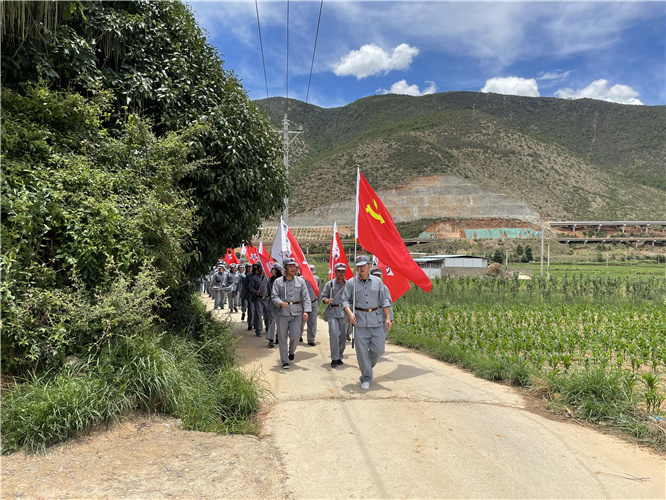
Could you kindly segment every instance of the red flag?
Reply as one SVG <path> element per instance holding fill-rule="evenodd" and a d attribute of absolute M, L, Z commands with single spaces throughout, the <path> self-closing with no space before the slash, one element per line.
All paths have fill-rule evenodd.
<path fill-rule="evenodd" d="M 271 274 L 274 263 L 274 261 L 263 246 L 263 242 L 260 242 L 259 248 L 257 252 L 257 258 L 260 262 L 263 268 L 264 272 L 269 277 Z"/>
<path fill-rule="evenodd" d="M 410 280 L 428 293 L 433 286 L 430 280 L 410 255 L 388 211 L 380 199 L 359 171 L 357 176 L 356 225 L 356 239 L 365 250 L 376 255 L 380 261 L 397 273 Z"/>
<path fill-rule="evenodd" d="M 319 294 L 319 289 L 312 272 L 309 268 L 307 261 L 295 237 L 287 225 L 281 217 L 280 223 L 272 249 L 271 254 L 277 261 L 283 261 L 289 257 L 294 258 L 297 262 L 302 276 L 312 287 L 317 298 Z"/>
<path fill-rule="evenodd" d="M 313 288 L 316 297 L 319 297 L 319 289 L 318 285 L 303 253 L 296 239 L 290 229 L 289 229 L 287 233 L 291 248 L 291 257 L 295 259 L 298 262 L 301 275 Z"/>
<path fill-rule="evenodd" d="M 335 279 L 335 273 L 334 266 L 339 263 L 343 263 L 347 265 L 347 269 L 345 275 L 345 279 L 351 279 L 354 275 L 349 265 L 341 243 L 341 240 L 337 229 L 337 225 L 334 221 L 333 234 L 329 262 L 329 279 Z"/>
<path fill-rule="evenodd" d="M 253 264 L 259 261 L 259 254 L 258 249 L 253 246 L 250 245 L 246 246 L 246 252 L 245 256 L 249 263 Z"/>
<path fill-rule="evenodd" d="M 231 248 L 227 248 L 227 252 L 223 260 L 229 265 L 232 263 L 238 264 L 240 262 L 239 261 L 233 249 Z"/>
<path fill-rule="evenodd" d="M 396 273 L 388 266 L 383 265 L 382 261 L 378 261 L 377 266 L 382 270 L 382 280 L 389 290 L 393 302 L 394 302 L 411 288 L 411 286 L 408 279 Z"/>

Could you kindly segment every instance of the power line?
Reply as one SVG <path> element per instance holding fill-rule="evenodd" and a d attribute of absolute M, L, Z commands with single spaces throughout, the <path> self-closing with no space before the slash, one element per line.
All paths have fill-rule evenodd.
<path fill-rule="evenodd" d="M 257 20 L 259 36 L 261 51 L 262 58 L 262 62 L 264 74 L 266 89 L 266 93 L 267 99 L 269 96 L 267 80 L 265 62 L 262 39 L 258 8 L 258 0 L 255 0 L 255 3 Z"/>
<path fill-rule="evenodd" d="M 319 15 L 316 33 L 313 52 L 312 60 L 309 79 L 305 103 L 308 104 L 309 93 L 314 62 L 317 44 L 319 30 L 323 5 L 323 0 L 321 0 L 320 7 Z"/>
<path fill-rule="evenodd" d="M 287 110 L 287 114 L 289 114 L 289 0 L 287 0 Z"/>

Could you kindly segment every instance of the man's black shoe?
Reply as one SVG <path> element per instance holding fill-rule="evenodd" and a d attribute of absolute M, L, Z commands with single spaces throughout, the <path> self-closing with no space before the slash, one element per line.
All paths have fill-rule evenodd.
<path fill-rule="evenodd" d="M 337 360 L 332 360 L 331 362 L 331 366 L 334 367 L 336 367 L 338 363 L 337 364 Z"/>
<path fill-rule="evenodd" d="M 303 342 L 303 338 L 301 337 L 300 336 L 299 342 Z"/>
<path fill-rule="evenodd" d="M 314 341 L 310 341 L 312 342 L 308 342 L 308 345 L 313 346 L 315 346 L 316 345 Z"/>
<path fill-rule="evenodd" d="M 282 364 L 282 368 L 285 369 L 289 369 L 290 364 L 287 362 L 286 362 Z"/>
<path fill-rule="evenodd" d="M 275 345 L 276 344 L 272 341 L 269 341 L 268 346 L 269 348 L 273 348 Z"/>
<path fill-rule="evenodd" d="M 289 360 L 294 360 L 294 354 L 289 354 L 288 356 Z"/>
<path fill-rule="evenodd" d="M 343 365 L 343 363 L 342 359 L 338 359 L 340 360 L 337 360 L 337 365 Z"/>
<path fill-rule="evenodd" d="M 248 331 L 253 329 L 253 326 L 252 325 L 248 325 L 247 331 L 248 329 Z"/>
<path fill-rule="evenodd" d="M 262 333 L 260 332 L 256 332 L 256 336 L 259 337 L 263 336 L 262 335 Z"/>
<path fill-rule="evenodd" d="M 245 313 L 242 313 L 241 321 L 244 321 L 245 317 Z"/>

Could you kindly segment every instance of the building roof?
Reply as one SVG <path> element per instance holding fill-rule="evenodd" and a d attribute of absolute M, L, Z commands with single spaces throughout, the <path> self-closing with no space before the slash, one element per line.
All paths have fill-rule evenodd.
<path fill-rule="evenodd" d="M 484 259 L 484 257 L 473 256 L 469 255 L 452 254 L 450 255 L 436 255 L 424 257 L 416 258 L 413 260 L 416 262 L 426 263 L 429 262 L 437 262 L 442 261 L 449 258 L 467 258 Z"/>

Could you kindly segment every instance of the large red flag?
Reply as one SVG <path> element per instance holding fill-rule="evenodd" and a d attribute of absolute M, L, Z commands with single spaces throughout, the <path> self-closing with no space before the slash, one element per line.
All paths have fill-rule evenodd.
<path fill-rule="evenodd" d="M 357 176 L 356 223 L 356 238 L 359 244 L 367 251 L 376 255 L 379 261 L 390 267 L 394 273 L 399 274 L 408 279 L 427 292 L 431 291 L 432 285 L 430 280 L 410 255 L 388 211 L 380 199 L 359 171 Z"/>
<path fill-rule="evenodd" d="M 354 276 L 346 257 L 337 228 L 336 222 L 334 222 L 333 233 L 329 262 L 329 280 L 334 279 L 335 277 L 335 273 L 334 266 L 339 263 L 343 263 L 347 265 L 347 271 L 346 269 L 345 279 L 350 279 Z"/>
<path fill-rule="evenodd" d="M 272 249 L 271 256 L 277 261 L 283 262 L 288 257 L 294 258 L 297 261 L 301 275 L 313 288 L 317 297 L 319 294 L 319 288 L 312 272 L 309 268 L 307 261 L 295 237 L 287 225 L 281 217 L 280 223 Z"/>
<path fill-rule="evenodd" d="M 257 252 L 257 260 L 259 260 L 263 268 L 264 272 L 269 277 L 271 274 L 274 263 L 274 261 L 263 246 L 263 242 L 260 242 L 259 248 Z"/>
<path fill-rule="evenodd" d="M 380 261 L 378 261 L 377 266 L 382 272 L 382 280 L 389 290 L 393 302 L 394 302 L 411 288 L 411 286 L 408 279 L 394 272 L 390 267 L 385 265 Z"/>

